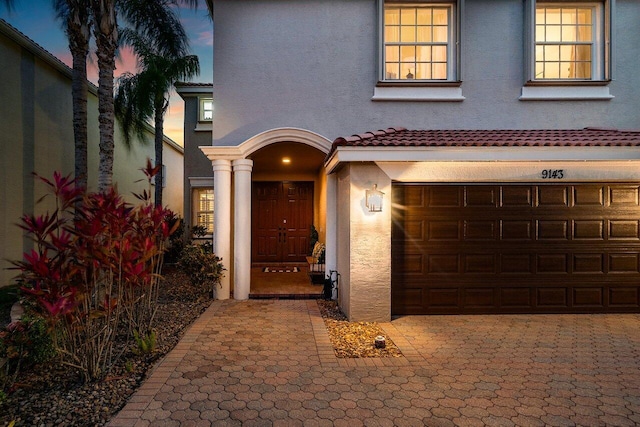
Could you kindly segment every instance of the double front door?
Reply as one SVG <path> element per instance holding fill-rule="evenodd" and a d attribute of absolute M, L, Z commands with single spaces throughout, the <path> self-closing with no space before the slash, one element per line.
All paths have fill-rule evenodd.
<path fill-rule="evenodd" d="M 252 263 L 263 263 L 304 262 L 309 251 L 310 229 L 313 219 L 313 182 L 257 182 L 253 182 L 252 211 Z"/>

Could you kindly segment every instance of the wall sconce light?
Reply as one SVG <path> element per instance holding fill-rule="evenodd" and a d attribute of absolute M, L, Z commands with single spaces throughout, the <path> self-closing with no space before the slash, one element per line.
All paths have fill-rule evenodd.
<path fill-rule="evenodd" d="M 374 184 L 372 190 L 366 190 L 365 201 L 366 206 L 369 210 L 369 212 L 381 212 L 383 205 L 383 199 L 384 193 L 378 190 L 377 189 L 377 184 Z"/>

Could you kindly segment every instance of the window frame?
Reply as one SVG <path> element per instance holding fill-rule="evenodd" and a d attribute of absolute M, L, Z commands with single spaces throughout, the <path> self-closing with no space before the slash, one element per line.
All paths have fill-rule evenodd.
<path fill-rule="evenodd" d="M 616 0 L 575 1 L 569 0 L 527 0 L 527 44 L 526 55 L 527 61 L 525 86 L 570 86 L 607 85 L 612 79 L 611 57 L 612 47 L 611 33 L 612 23 L 612 3 Z M 566 7 L 593 7 L 593 39 L 591 74 L 591 79 L 560 78 L 552 79 L 536 78 L 536 16 L 538 6 L 555 7 L 559 8 Z"/>
<path fill-rule="evenodd" d="M 204 185 L 200 186 L 193 186 L 191 190 L 192 190 L 192 222 L 193 226 L 200 225 L 199 218 L 200 214 L 210 214 L 212 219 L 211 226 L 212 224 L 212 230 L 208 232 L 206 236 L 212 236 L 215 231 L 214 227 L 215 199 L 215 194 L 213 186 Z M 200 201 L 201 203 L 200 194 L 200 193 L 204 191 L 211 191 L 212 200 L 211 201 L 213 209 L 209 211 L 207 210 L 200 210 Z"/>
<path fill-rule="evenodd" d="M 460 61 L 461 55 L 460 30 L 462 26 L 461 20 L 463 0 L 417 0 L 413 1 L 407 0 L 378 0 L 378 54 L 377 77 L 378 81 L 376 86 L 380 87 L 425 86 L 443 87 L 454 86 L 460 86 L 461 82 Z M 447 79 L 387 79 L 386 74 L 385 10 L 387 6 L 395 6 L 400 6 L 449 7 L 447 54 Z"/>
<path fill-rule="evenodd" d="M 199 97 L 198 100 L 198 121 L 201 122 L 212 122 L 213 118 L 213 98 L 205 97 Z M 204 106 L 205 102 L 211 102 L 211 118 L 205 118 L 205 112 L 208 111 Z"/>

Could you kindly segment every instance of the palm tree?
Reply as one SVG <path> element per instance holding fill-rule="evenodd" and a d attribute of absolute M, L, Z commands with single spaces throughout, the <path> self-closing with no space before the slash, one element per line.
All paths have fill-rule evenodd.
<path fill-rule="evenodd" d="M 69 42 L 69 48 L 72 55 L 72 88 L 73 126 L 75 151 L 74 172 L 77 187 L 86 189 L 88 176 L 87 143 L 87 96 L 88 90 L 86 62 L 89 51 L 90 29 L 91 29 L 90 12 L 87 2 L 83 0 L 54 0 L 54 7 L 58 16 L 64 23 L 64 29 Z"/>
<path fill-rule="evenodd" d="M 154 40 L 127 29 L 123 30 L 123 42 L 133 47 L 136 53 L 141 71 L 137 74 L 126 73 L 119 78 L 115 99 L 115 111 L 124 133 L 126 142 L 130 145 L 132 133 L 142 136 L 149 121 L 153 120 L 155 128 L 155 162 L 159 169 L 156 179 L 154 201 L 156 206 L 161 206 L 164 175 L 162 168 L 163 160 L 163 130 L 164 116 L 167 110 L 170 90 L 177 81 L 190 79 L 199 73 L 199 62 L 197 56 L 188 54 L 188 44 L 186 35 L 179 21 L 176 17 L 174 23 L 165 27 L 166 33 L 161 38 Z M 160 41 L 166 42 L 170 40 L 174 42 L 161 45 Z"/>
<path fill-rule="evenodd" d="M 115 56 L 118 44 L 118 37 L 117 14 L 121 12 L 124 20 L 131 24 L 134 29 L 151 41 L 156 42 L 162 47 L 168 40 L 162 37 L 167 35 L 166 26 L 172 19 L 168 16 L 172 13 L 169 7 L 181 4 L 197 7 L 199 0 L 90 0 L 94 21 L 94 35 L 96 40 L 99 71 L 98 92 L 100 139 L 100 157 L 98 187 L 98 191 L 104 191 L 112 185 L 112 179 L 114 144 L 114 91 L 114 80 Z"/>

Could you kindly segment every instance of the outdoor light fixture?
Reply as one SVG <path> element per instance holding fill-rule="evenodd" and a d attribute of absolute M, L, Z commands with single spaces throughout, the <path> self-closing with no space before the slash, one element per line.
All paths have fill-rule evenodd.
<path fill-rule="evenodd" d="M 374 184 L 372 190 L 366 190 L 366 194 L 365 201 L 366 206 L 369 210 L 369 212 L 381 212 L 383 205 L 383 199 L 384 193 L 378 190 L 377 189 L 377 184 Z"/>
<path fill-rule="evenodd" d="M 283 157 L 285 158 L 282 158 L 282 163 L 285 164 L 289 164 L 291 163 L 291 159 L 287 157 Z"/>

